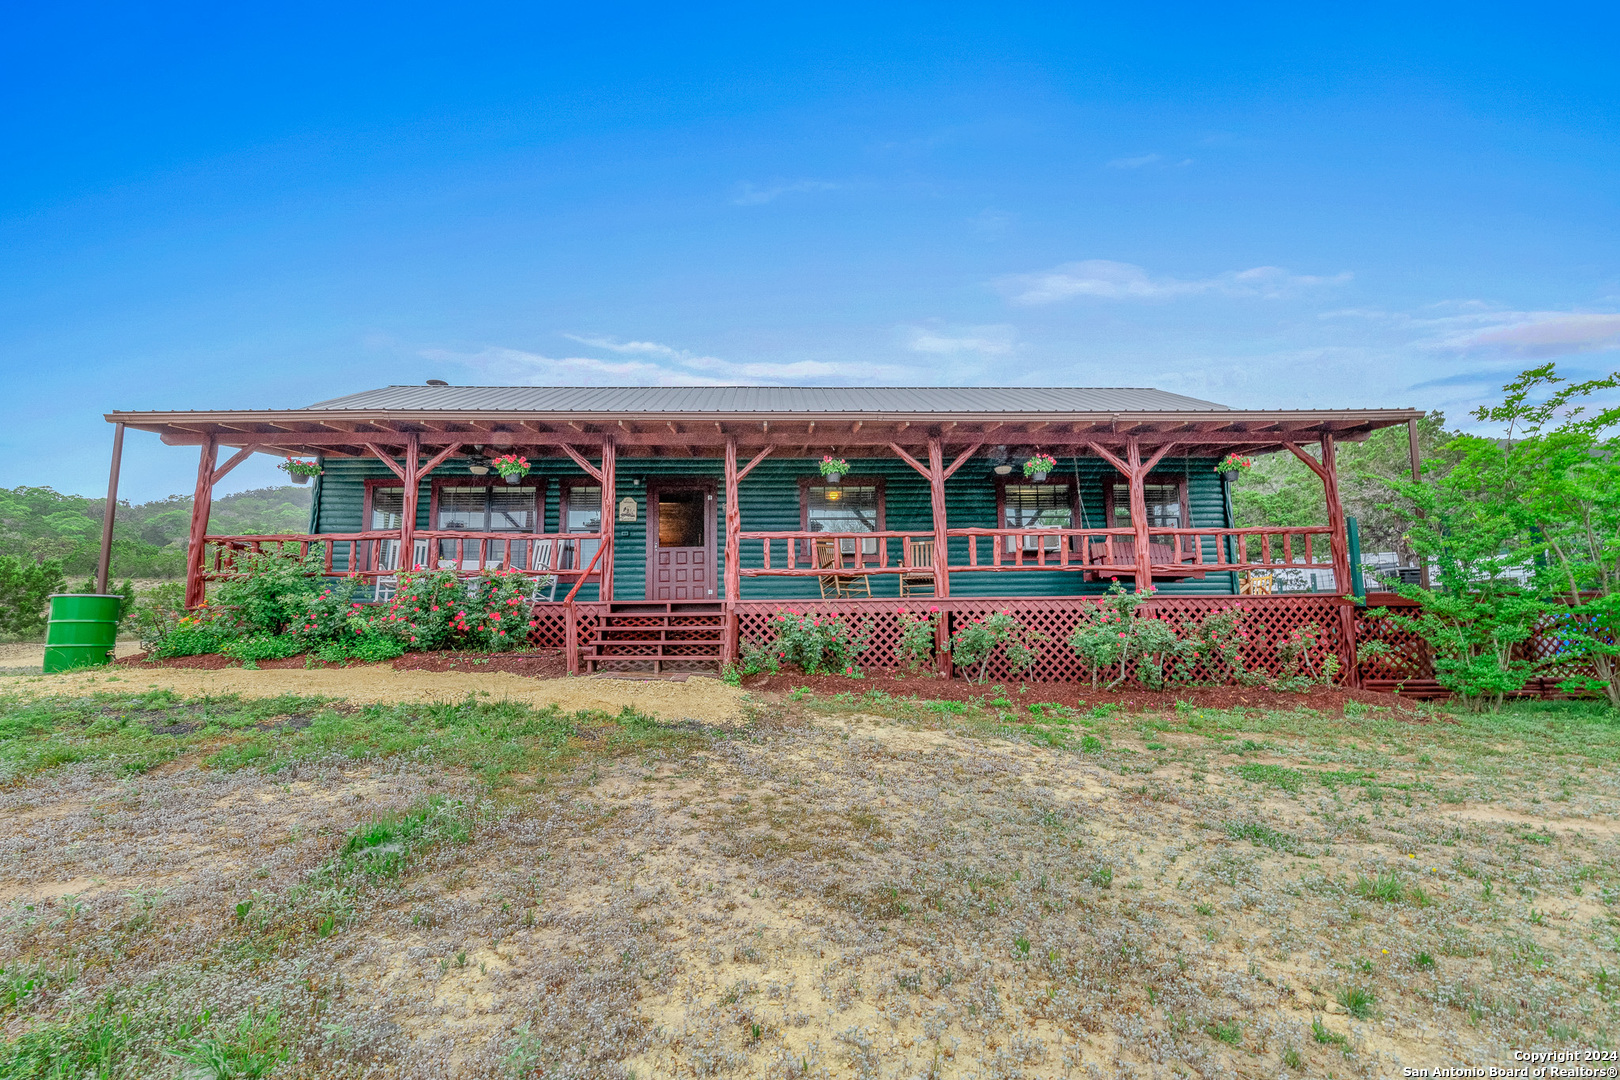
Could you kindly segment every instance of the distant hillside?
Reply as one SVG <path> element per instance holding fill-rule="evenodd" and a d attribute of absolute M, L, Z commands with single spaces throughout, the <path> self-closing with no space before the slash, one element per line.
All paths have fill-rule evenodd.
<path fill-rule="evenodd" d="M 0 489 L 0 552 L 25 554 L 36 559 L 61 558 L 69 575 L 92 573 L 98 557 L 104 500 L 61 494 L 48 487 L 23 487 Z M 141 578 L 176 577 L 182 574 L 192 501 L 191 497 L 178 495 L 140 504 L 120 502 L 117 510 L 112 562 L 112 576 Z M 208 531 L 216 533 L 251 534 L 305 531 L 311 503 L 311 488 L 290 485 L 251 490 L 213 500 Z"/>

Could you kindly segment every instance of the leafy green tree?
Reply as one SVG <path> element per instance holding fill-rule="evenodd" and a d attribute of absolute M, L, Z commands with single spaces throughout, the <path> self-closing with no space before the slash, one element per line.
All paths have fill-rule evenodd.
<path fill-rule="evenodd" d="M 1590 663 L 1598 677 L 1571 679 L 1571 688 L 1601 689 L 1612 703 L 1620 706 L 1620 597 L 1620 405 L 1591 410 L 1595 395 L 1620 389 L 1620 374 L 1570 384 L 1549 364 L 1528 370 L 1504 387 L 1502 403 L 1477 409 L 1473 418 L 1499 426 L 1497 436 L 1456 435 L 1443 446 L 1446 468 L 1417 482 L 1394 480 L 1387 483 L 1403 498 L 1390 509 L 1407 517 L 1409 542 L 1438 572 L 1432 589 L 1405 587 L 1399 590 L 1422 604 L 1419 616 L 1390 617 L 1418 633 L 1434 648 L 1437 679 L 1475 704 L 1497 703 L 1545 666 Z M 1515 655 L 1517 646 L 1539 630 L 1558 641 L 1558 654 L 1534 662 Z"/>
<path fill-rule="evenodd" d="M 1364 551 L 1394 551 L 1409 559 L 1416 555 L 1407 539 L 1408 514 L 1405 507 L 1390 504 L 1388 481 L 1410 478 L 1409 434 L 1405 426 L 1374 431 L 1364 442 L 1340 442 L 1337 449 L 1340 496 L 1347 515 L 1357 518 Z M 1234 474 L 1232 492 L 1234 522 L 1237 527 L 1327 525 L 1326 505 L 1321 480 L 1292 454 L 1285 451 L 1259 457 L 1252 469 Z M 1449 470 L 1456 457 L 1447 447 L 1452 437 L 1440 412 L 1432 412 L 1419 422 L 1419 445 L 1425 479 L 1436 479 Z"/>
<path fill-rule="evenodd" d="M 56 560 L 39 561 L 16 555 L 0 555 L 0 634 L 19 637 L 36 637 L 43 632 L 46 624 L 46 602 L 51 594 L 64 591 L 65 580 L 61 563 Z"/>
<path fill-rule="evenodd" d="M 35 560 L 59 560 L 68 574 L 93 573 L 98 560 L 105 500 L 63 494 L 46 487 L 0 488 L 0 550 Z M 191 498 L 179 495 L 142 504 L 120 503 L 117 510 L 111 564 L 115 577 L 166 578 L 183 574 L 185 550 L 189 537 Z M 309 488 L 289 486 L 248 491 L 216 499 L 211 506 L 210 531 L 237 535 L 301 532 L 307 528 L 310 500 Z"/>

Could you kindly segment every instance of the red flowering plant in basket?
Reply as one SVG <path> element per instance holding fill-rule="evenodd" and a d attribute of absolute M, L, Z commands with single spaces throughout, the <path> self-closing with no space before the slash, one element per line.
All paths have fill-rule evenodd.
<path fill-rule="evenodd" d="M 1235 473 L 1247 471 L 1255 465 L 1255 460 L 1251 457 L 1247 457 L 1232 451 L 1214 469 L 1220 473 Z"/>
<path fill-rule="evenodd" d="M 491 459 L 490 464 L 508 483 L 515 483 L 530 473 L 531 466 L 526 457 L 515 454 L 507 454 Z"/>

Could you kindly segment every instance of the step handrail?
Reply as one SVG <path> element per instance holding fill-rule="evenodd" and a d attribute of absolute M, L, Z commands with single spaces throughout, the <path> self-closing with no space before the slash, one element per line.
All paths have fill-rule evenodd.
<path fill-rule="evenodd" d="M 595 569 L 598 561 L 602 556 L 604 552 L 609 550 L 612 545 L 612 537 L 605 537 L 587 567 L 565 599 L 564 603 L 573 603 L 578 593 Z"/>

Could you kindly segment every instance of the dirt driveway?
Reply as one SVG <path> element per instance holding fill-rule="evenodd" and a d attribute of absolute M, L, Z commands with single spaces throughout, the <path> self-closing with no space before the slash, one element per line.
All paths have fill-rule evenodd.
<path fill-rule="evenodd" d="M 30 697 L 136 691 L 161 687 L 189 697 L 232 694 L 250 697 L 300 696 L 338 698 L 357 703 L 459 701 L 474 695 L 541 706 L 555 704 L 566 711 L 599 710 L 618 712 L 627 705 L 666 721 L 692 720 L 721 725 L 739 719 L 744 692 L 713 678 L 693 677 L 681 682 L 601 676 L 537 680 L 504 673 L 398 671 L 385 663 L 344 668 L 249 670 L 235 667 L 221 670 L 106 668 L 49 676 L 15 676 L 0 683 L 0 690 Z"/>

